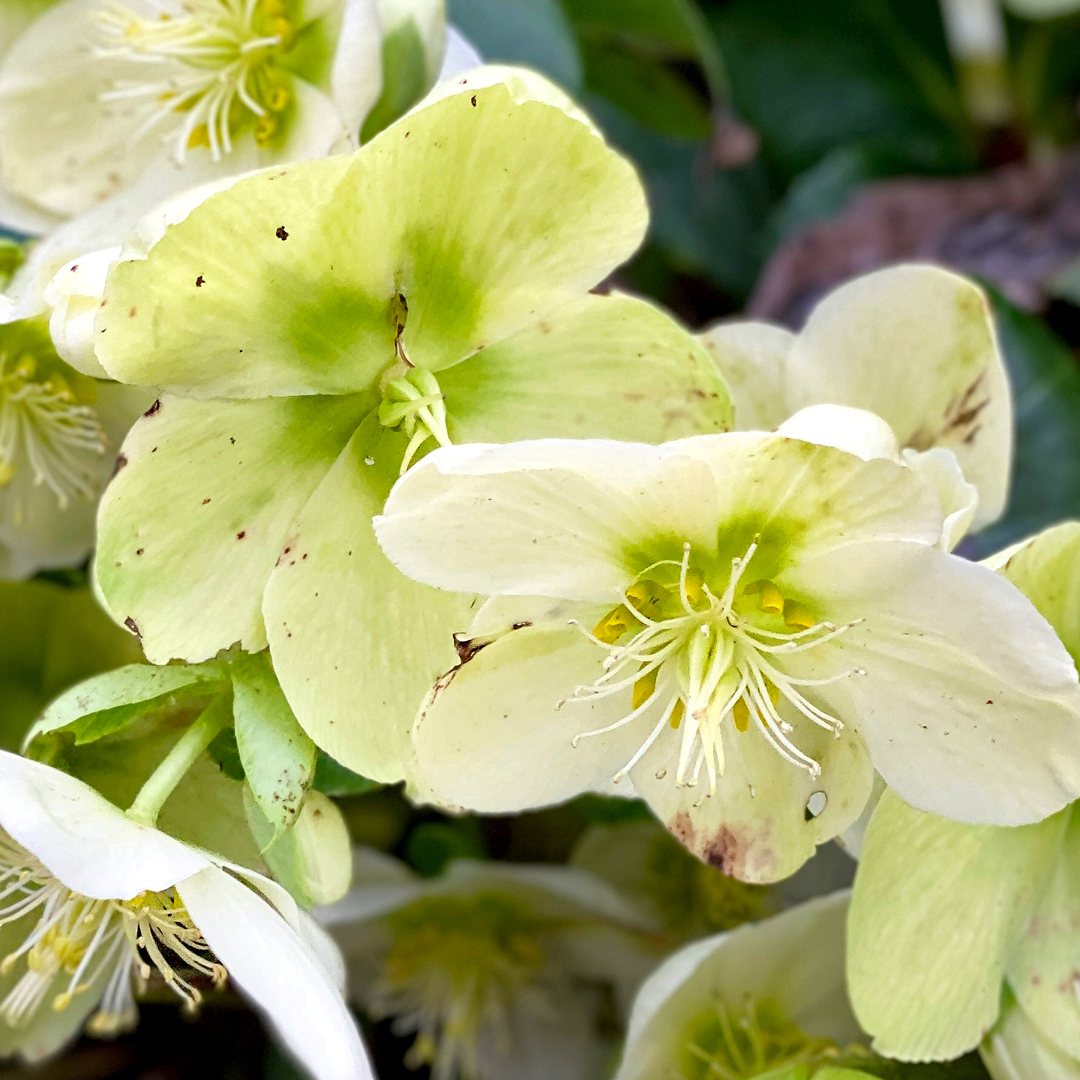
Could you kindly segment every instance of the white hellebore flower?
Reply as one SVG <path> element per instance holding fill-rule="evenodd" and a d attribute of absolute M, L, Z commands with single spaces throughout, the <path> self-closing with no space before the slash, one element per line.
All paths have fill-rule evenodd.
<path fill-rule="evenodd" d="M 778 881 L 856 819 L 869 797 L 874 769 L 910 804 L 962 821 L 1008 824 L 1035 821 L 1061 808 L 1080 791 L 1080 694 L 1075 667 L 1051 628 L 1020 591 L 997 575 L 938 548 L 946 515 L 936 488 L 887 449 L 887 427 L 868 413 L 828 406 L 829 439 L 856 447 L 862 455 L 810 441 L 813 417 L 801 413 L 776 433 L 728 433 L 651 446 L 603 441 L 554 440 L 439 449 L 397 482 L 375 527 L 385 552 L 407 575 L 432 586 L 491 596 L 458 649 L 465 660 L 436 684 L 414 724 L 415 787 L 433 802 L 487 812 L 512 812 L 628 781 L 678 838 L 698 856 L 747 881 Z"/>
<path fill-rule="evenodd" d="M 731 388 L 737 427 L 742 430 L 773 429 L 799 410 L 822 402 L 870 410 L 889 422 L 902 446 L 918 452 L 944 447 L 954 452 L 966 477 L 979 491 L 976 528 L 996 520 L 1004 510 L 1012 465 L 1013 429 L 1011 394 L 987 299 L 972 281 L 932 265 L 904 265 L 869 273 L 835 289 L 814 308 L 800 334 L 762 322 L 729 322 L 712 327 L 701 336 Z"/>
<path fill-rule="evenodd" d="M 93 1034 L 112 1035 L 135 1024 L 135 990 L 160 980 L 192 1007 L 201 999 L 197 983 L 221 984 L 227 975 L 265 1014 L 286 1046 L 317 1080 L 355 1080 L 372 1076 L 361 1039 L 342 997 L 340 957 L 307 915 L 300 912 L 282 888 L 260 875 L 223 862 L 126 815 L 83 782 L 49 766 L 0 751 L 0 1044 L 0 1054 L 19 1053 L 31 1060 L 51 1054 L 85 1027 Z"/>
<path fill-rule="evenodd" d="M 85 558 L 92 545 L 97 501 L 114 469 L 118 447 L 133 422 L 151 402 L 153 394 L 85 375 L 60 360 L 53 346 L 44 317 L 18 319 L 12 306 L 0 294 L 0 578 L 23 578 L 38 570 L 72 565 Z"/>
<path fill-rule="evenodd" d="M 844 982 L 844 920 L 849 894 L 841 892 L 806 902 L 779 915 L 690 944 L 668 958 L 643 985 L 633 1006 L 623 1057 L 614 1080 L 744 1080 L 767 1075 L 771 1078 L 833 1077 L 837 1080 L 858 1080 L 867 1074 L 844 1069 L 871 1060 L 856 1044 L 861 1034 L 846 997 Z"/>
<path fill-rule="evenodd" d="M 609 1045 L 603 1020 L 613 1009 L 624 1014 L 639 984 L 657 962 L 663 940 L 651 935 L 651 921 L 616 890 L 584 871 L 564 866 L 500 864 L 456 859 L 439 878 L 424 880 L 388 855 L 360 848 L 354 861 L 354 888 L 341 902 L 315 912 L 340 945 L 347 960 L 352 997 L 376 1020 L 390 1019 L 395 1034 L 416 1037 L 405 1059 L 410 1068 L 430 1064 L 434 1080 L 581 1080 L 598 1076 Z"/>
<path fill-rule="evenodd" d="M 279 163 L 316 158 L 357 142 L 362 122 L 381 94 L 382 37 L 376 0 L 61 0 L 39 17 L 13 45 L 0 66 L 0 189 L 36 210 L 41 221 L 21 221 L 22 227 L 43 231 L 47 225 L 84 212 L 149 178 L 139 189 L 144 205 L 205 181 Z M 441 57 L 442 36 L 432 48 Z"/>

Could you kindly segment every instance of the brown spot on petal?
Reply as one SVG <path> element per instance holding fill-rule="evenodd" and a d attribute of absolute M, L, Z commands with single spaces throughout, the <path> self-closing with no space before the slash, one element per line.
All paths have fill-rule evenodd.
<path fill-rule="evenodd" d="M 129 616 L 124 620 L 124 624 L 133 635 L 140 639 L 143 637 L 137 624 L 133 618 Z"/>

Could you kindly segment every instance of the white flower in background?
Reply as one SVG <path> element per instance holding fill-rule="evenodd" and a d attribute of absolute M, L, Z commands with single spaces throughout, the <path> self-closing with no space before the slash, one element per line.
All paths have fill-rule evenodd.
<path fill-rule="evenodd" d="M 627 781 L 680 840 L 700 857 L 747 881 L 772 881 L 792 873 L 824 842 L 852 824 L 869 798 L 874 768 L 909 803 L 962 821 L 1007 824 L 1036 821 L 1061 808 L 1080 791 L 1080 688 L 1072 661 L 1047 622 L 1018 590 L 998 575 L 938 549 L 945 515 L 935 488 L 896 460 L 867 458 L 809 441 L 811 420 L 799 415 L 791 423 L 802 434 L 729 433 L 651 446 L 603 441 L 552 440 L 438 449 L 397 482 L 375 527 L 382 547 L 403 572 L 431 586 L 492 596 L 458 647 L 467 659 L 436 683 L 413 725 L 415 794 L 446 806 L 510 813 Z M 887 442 L 884 423 L 867 413 L 829 407 L 829 437 L 864 453 Z"/>
<path fill-rule="evenodd" d="M 371 1076 L 361 1038 L 340 994 L 340 955 L 281 888 L 262 876 L 225 863 L 124 814 L 83 782 L 46 765 L 0 751 L 0 1053 L 35 1060 L 54 1052 L 85 1028 L 91 1033 L 108 1037 L 136 1022 L 135 994 L 143 987 L 164 984 L 190 1007 L 199 1004 L 203 987 L 221 985 L 228 977 L 264 1013 L 284 1043 L 317 1080 L 354 1080 Z"/>
<path fill-rule="evenodd" d="M 627 1006 L 635 990 L 662 953 L 641 912 L 606 884 L 582 871 L 562 866 L 513 865 L 457 860 L 438 879 L 421 879 L 391 857 L 360 848 L 355 861 L 353 891 L 338 904 L 316 912 L 345 952 L 353 999 L 375 1019 L 391 1019 L 395 1034 L 416 1037 L 405 1059 L 409 1067 L 431 1066 L 434 1080 L 584 1080 L 597 1075 L 611 1040 L 603 1032 L 603 1016 Z"/>
<path fill-rule="evenodd" d="M 152 401 L 152 394 L 84 375 L 68 366 L 56 355 L 44 318 L 17 319 L 10 305 L 0 309 L 0 578 L 21 578 L 41 569 L 71 565 L 83 559 L 92 547 L 97 500 L 114 470 L 118 446 L 132 423 Z"/>
<path fill-rule="evenodd" d="M 138 185 L 143 210 L 173 193 L 222 176 L 236 176 L 264 166 L 324 156 L 358 141 L 361 125 L 383 93 L 384 46 L 380 16 L 399 37 L 406 21 L 419 43 L 410 55 L 424 70 L 417 76 L 403 60 L 392 76 L 411 81 L 406 106 L 435 82 L 445 43 L 445 25 L 439 0 L 406 4 L 368 0 L 62 0 L 44 12 L 14 44 L 0 65 L 0 190 L 34 210 L 37 220 L 0 218 L 30 231 L 44 231 L 49 225 L 84 212 Z"/>
<path fill-rule="evenodd" d="M 806 902 L 779 915 L 688 945 L 667 959 L 643 985 L 634 1004 L 623 1055 L 615 1080 L 747 1080 L 762 1075 L 781 1077 L 833 1076 L 829 1066 L 838 1066 L 834 1080 L 855 1080 L 865 1074 L 853 1070 L 872 1058 L 856 1046 L 861 1034 L 846 998 L 844 983 L 844 922 L 848 896 L 843 892 Z"/>
<path fill-rule="evenodd" d="M 1000 1019 L 980 1047 L 980 1053 L 987 1070 L 993 1080 L 1078 1080 L 1080 1076 L 1080 1060 L 1072 1057 L 1040 1030 L 1010 994 L 1006 993 Z"/>
<path fill-rule="evenodd" d="M 1004 510 L 1012 465 L 1013 427 L 1011 393 L 986 296 L 973 282 L 935 266 L 906 265 L 870 273 L 838 287 L 817 305 L 799 334 L 762 322 L 719 323 L 701 336 L 730 386 L 739 430 L 771 430 L 801 409 L 821 403 L 851 406 L 876 413 L 889 423 L 903 448 L 920 452 L 944 447 L 956 455 L 965 476 L 979 491 L 976 528 L 996 520 Z"/>

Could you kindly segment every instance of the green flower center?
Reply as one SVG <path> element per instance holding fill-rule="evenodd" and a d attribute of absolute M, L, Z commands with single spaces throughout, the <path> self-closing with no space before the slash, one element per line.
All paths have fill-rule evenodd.
<path fill-rule="evenodd" d="M 103 103 L 138 108 L 143 114 L 138 137 L 154 131 L 173 144 L 175 161 L 183 165 L 189 148 L 207 146 L 215 162 L 232 151 L 234 136 L 250 125 L 256 142 L 263 146 L 281 136 L 294 107 L 291 77 L 280 61 L 296 42 L 297 26 L 290 13 L 291 0 L 183 0 L 178 14 L 163 12 L 156 18 L 146 18 L 115 0 L 110 0 L 96 15 L 105 42 L 95 52 L 104 62 L 135 61 L 148 72 L 144 80 L 122 79 L 100 97 Z"/>
<path fill-rule="evenodd" d="M 544 1009 L 541 923 L 522 900 L 502 893 L 490 892 L 461 896 L 446 895 L 419 900 L 384 919 L 392 940 L 370 993 L 369 1009 L 376 1018 L 394 1017 L 396 1032 L 417 1034 L 406 1060 L 409 1067 L 432 1066 L 434 1077 L 476 1076 L 481 1035 L 509 1044 L 508 1020 L 512 1010 L 523 1006 Z"/>
<path fill-rule="evenodd" d="M 779 1067 L 813 1063 L 837 1058 L 840 1049 L 830 1040 L 812 1038 L 785 1017 L 773 1002 L 747 1000 L 741 1009 L 733 1009 L 722 1003 L 692 1024 L 682 1049 L 675 1073 L 679 1080 L 749 1080 Z"/>
<path fill-rule="evenodd" d="M 400 474 L 404 475 L 425 443 L 432 440 L 440 446 L 450 446 L 451 442 L 447 426 L 447 414 L 442 391 L 434 374 L 424 368 L 414 367 L 405 362 L 395 365 L 383 377 L 383 397 L 378 409 L 378 418 L 383 427 L 404 432 L 410 438 L 400 466 Z"/>
<path fill-rule="evenodd" d="M 95 478 L 107 444 L 93 408 L 87 402 L 95 397 L 95 382 L 70 369 L 56 356 L 44 326 L 27 320 L 0 327 L 0 493 L 25 469 L 32 474 L 34 485 L 44 485 L 54 493 L 61 510 L 77 499 L 91 500 L 97 493 Z M 9 489 L 8 517 L 20 524 L 28 511 L 17 489 Z"/>
<path fill-rule="evenodd" d="M 134 991 L 144 989 L 153 971 L 192 1009 L 201 1001 L 200 991 L 176 971 L 179 966 L 189 977 L 205 977 L 220 986 L 227 974 L 211 955 L 199 929 L 195 927 L 174 890 L 161 893 L 144 893 L 128 901 L 91 899 L 73 892 L 53 876 L 38 860 L 6 838 L 0 838 L 0 927 L 23 922 L 27 930 L 21 944 L 0 962 L 0 974 L 9 974 L 21 963 L 26 969 L 0 1004 L 0 1019 L 13 1027 L 25 1027 L 48 1001 L 56 1012 L 68 1008 L 74 999 L 96 985 L 106 985 L 101 1002 L 88 1024 L 89 1032 L 107 1037 L 133 1025 L 135 1018 Z"/>
<path fill-rule="evenodd" d="M 819 617 L 802 599 L 786 596 L 772 580 L 760 579 L 743 583 L 761 539 L 756 536 L 743 556 L 733 559 L 726 580 L 709 581 L 703 571 L 691 564 L 691 545 L 685 544 L 682 561 L 662 560 L 646 568 L 623 594 L 623 603 L 608 612 L 586 636 L 608 651 L 603 673 L 592 685 L 579 687 L 566 703 L 629 693 L 632 709 L 612 725 L 577 735 L 573 742 L 609 732 L 652 714 L 654 725 L 635 754 L 612 778 L 617 782 L 638 764 L 668 728 L 679 732 L 681 742 L 674 783 L 694 787 L 705 770 L 711 795 L 724 771 L 724 733 L 746 733 L 752 723 L 784 760 L 817 778 L 821 765 L 797 746 L 790 736 L 795 728 L 783 714 L 789 711 L 838 738 L 845 725 L 811 699 L 820 688 L 866 672 L 857 667 L 819 678 L 803 678 L 784 671 L 787 658 L 819 648 L 861 623 L 861 619 L 840 626 Z"/>

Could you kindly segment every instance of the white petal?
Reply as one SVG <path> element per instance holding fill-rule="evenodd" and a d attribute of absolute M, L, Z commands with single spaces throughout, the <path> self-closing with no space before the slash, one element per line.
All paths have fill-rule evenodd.
<path fill-rule="evenodd" d="M 689 1025 L 722 1003 L 737 1013 L 750 1001 L 770 1001 L 810 1036 L 829 1038 L 844 1047 L 861 1035 L 848 1006 L 844 985 L 844 924 L 849 894 L 841 892 L 807 902 L 771 918 L 689 945 L 669 958 L 643 985 L 632 1013 L 623 1058 L 615 1080 L 648 1080 L 669 1073 L 673 1055 L 682 1049 Z"/>
<path fill-rule="evenodd" d="M 935 447 L 923 452 L 906 449 L 901 454 L 904 463 L 937 493 L 944 515 L 942 536 L 939 546 L 946 551 L 953 551 L 972 526 L 979 500 L 978 489 L 965 479 L 955 454 L 949 448 Z"/>
<path fill-rule="evenodd" d="M 337 44 L 330 76 L 330 95 L 343 127 L 356 139 L 365 118 L 379 98 L 382 88 L 382 34 L 375 0 L 345 0 L 341 5 L 340 21 L 336 28 Z"/>
<path fill-rule="evenodd" d="M 790 331 L 767 323 L 749 322 L 720 323 L 702 334 L 700 340 L 713 357 L 731 393 L 738 430 L 773 430 L 793 411 L 788 400 L 787 358 L 796 337 Z"/>
<path fill-rule="evenodd" d="M 799 567 L 802 582 L 837 624 L 861 617 L 867 620 L 827 644 L 784 662 L 791 671 L 823 678 L 854 667 L 865 671 L 821 689 L 822 704 L 856 728 L 867 742 L 874 765 L 890 787 L 914 807 L 973 824 L 1015 825 L 1038 821 L 1080 795 L 1080 688 L 1074 663 L 1050 626 L 1018 589 L 988 569 L 923 545 L 880 543 L 854 546 Z"/>
<path fill-rule="evenodd" d="M 447 29 L 446 47 L 441 68 L 438 77 L 438 81 L 451 79 L 483 64 L 483 59 L 471 42 L 451 24 Z"/>
<path fill-rule="evenodd" d="M 899 463 L 899 446 L 896 437 L 888 423 L 877 415 L 862 409 L 839 405 L 819 404 L 801 409 L 778 427 L 777 434 L 843 450 L 868 461 L 879 458 Z"/>
<path fill-rule="evenodd" d="M 260 1007 L 290 1052 L 318 1080 L 360 1080 L 373 1076 L 356 1023 L 338 990 L 337 971 L 328 970 L 321 957 L 323 943 L 317 951 L 272 907 L 256 893 L 216 866 L 211 866 L 179 883 L 176 888 L 192 919 L 239 989 Z"/>
<path fill-rule="evenodd" d="M 99 378 L 108 378 L 94 354 L 94 321 L 101 304 L 108 272 L 120 254 L 119 246 L 84 255 L 61 268 L 45 289 L 44 300 L 52 309 L 49 325 L 50 333 L 58 355 L 78 371 Z"/>
<path fill-rule="evenodd" d="M 161 891 L 209 866 L 209 857 L 153 828 L 137 823 L 81 781 L 46 765 L 0 750 L 0 827 L 44 864 L 61 881 L 73 891 L 92 898 L 129 899 L 144 891 Z"/>

